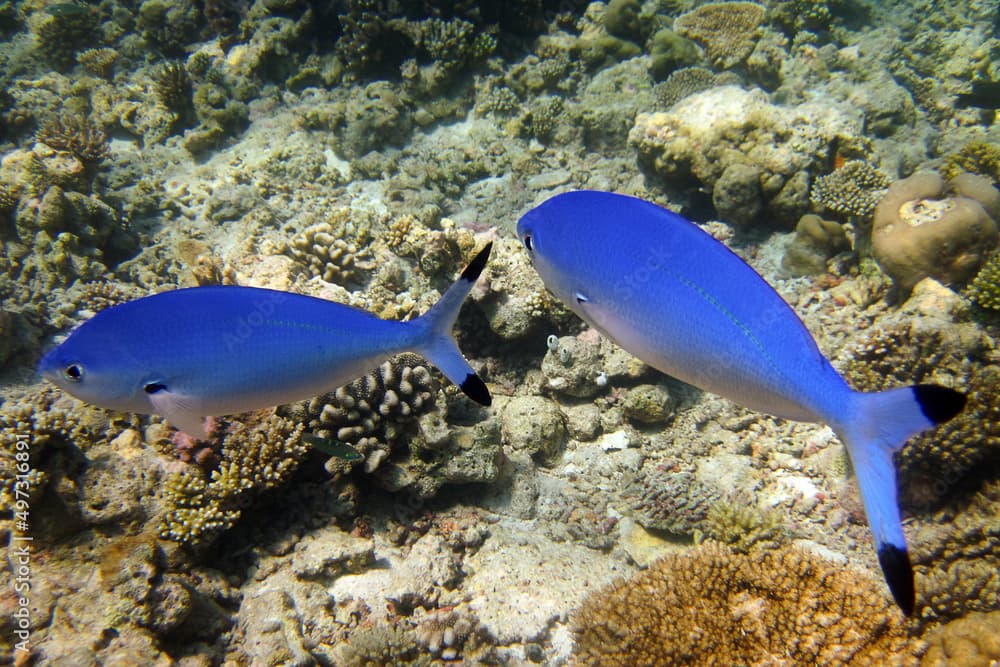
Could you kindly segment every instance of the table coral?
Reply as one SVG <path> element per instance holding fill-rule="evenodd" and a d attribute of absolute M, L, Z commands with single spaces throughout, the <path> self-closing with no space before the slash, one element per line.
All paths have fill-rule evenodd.
<path fill-rule="evenodd" d="M 705 4 L 678 17 L 675 21 L 674 29 L 679 33 L 704 45 L 709 59 L 717 68 L 728 69 L 744 61 L 753 49 L 758 30 L 765 17 L 766 6 L 750 2 L 715 2 Z"/>
<path fill-rule="evenodd" d="M 850 664 L 917 665 L 923 644 L 909 636 L 904 620 L 871 577 L 793 547 L 739 554 L 711 542 L 692 551 L 663 558 L 630 580 L 620 581 L 589 596 L 575 614 L 575 664 L 593 666 L 723 664 L 727 665 L 810 664 L 841 666 Z"/>
<path fill-rule="evenodd" d="M 849 160 L 829 174 L 816 178 L 810 192 L 810 199 L 816 206 L 844 216 L 863 218 L 869 217 L 889 186 L 889 177 L 872 164 L 863 160 Z"/>

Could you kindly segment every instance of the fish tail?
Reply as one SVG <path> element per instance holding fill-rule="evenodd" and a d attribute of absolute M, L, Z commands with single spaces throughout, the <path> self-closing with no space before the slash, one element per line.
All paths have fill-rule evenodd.
<path fill-rule="evenodd" d="M 860 490 L 865 510 L 875 542 L 880 565 L 895 602 L 908 617 L 915 607 L 914 577 L 902 528 L 897 498 L 896 472 L 892 457 L 911 437 L 922 431 L 949 420 L 958 414 L 965 405 L 965 394 L 939 385 L 916 385 L 872 393 L 853 393 L 853 422 L 836 429 L 849 453 Z"/>
<path fill-rule="evenodd" d="M 463 392 L 473 400 L 488 407 L 492 400 L 486 385 L 471 367 L 460 351 L 451 332 L 463 303 L 486 264 L 493 244 L 489 242 L 473 259 L 460 276 L 433 307 L 416 321 L 426 327 L 424 341 L 415 346 L 415 350 L 431 361 L 451 381 L 460 387 Z"/>

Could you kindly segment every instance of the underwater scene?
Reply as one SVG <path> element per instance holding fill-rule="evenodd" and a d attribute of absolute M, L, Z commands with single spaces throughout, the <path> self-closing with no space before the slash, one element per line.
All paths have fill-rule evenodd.
<path fill-rule="evenodd" d="M 0 0 L 0 545 L 0 662 L 20 666 L 721 666 L 871 665 L 984 667 L 1000 663 L 1000 5 L 982 0 L 770 0 L 766 2 L 519 0 Z"/>

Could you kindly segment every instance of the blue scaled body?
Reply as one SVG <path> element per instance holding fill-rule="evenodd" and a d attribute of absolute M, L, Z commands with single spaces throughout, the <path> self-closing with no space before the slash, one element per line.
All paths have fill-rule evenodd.
<path fill-rule="evenodd" d="M 103 310 L 72 332 L 68 338 L 40 361 L 39 373 L 69 393 L 85 401 L 112 410 L 161 414 L 174 426 L 197 438 L 205 434 L 204 418 L 256 410 L 320 395 L 348 382 L 399 352 L 413 351 L 424 355 L 473 399 L 488 406 L 491 395 L 457 348 L 450 332 L 463 301 L 487 261 L 490 247 L 486 246 L 428 314 L 407 322 L 382 320 L 369 312 L 309 296 L 252 287 L 197 287 L 156 294 Z"/>
<path fill-rule="evenodd" d="M 965 403 L 962 394 L 942 387 L 924 385 L 868 394 L 853 391 L 831 365 L 792 308 L 748 264 L 694 224 L 672 212 L 639 199 L 605 192 L 579 191 L 557 195 L 525 214 L 518 223 L 517 232 L 546 286 L 584 320 L 646 363 L 676 378 L 758 411 L 793 420 L 828 423 L 843 441 L 851 457 L 882 567 L 894 597 L 905 613 L 912 613 L 915 602 L 913 577 L 900 520 L 892 455 L 913 435 L 957 414 Z"/>

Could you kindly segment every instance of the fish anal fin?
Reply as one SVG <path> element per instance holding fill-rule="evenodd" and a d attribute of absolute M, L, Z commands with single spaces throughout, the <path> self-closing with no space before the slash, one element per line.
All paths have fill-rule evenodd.
<path fill-rule="evenodd" d="M 145 387 L 146 393 L 155 413 L 162 415 L 171 425 L 196 439 L 207 439 L 210 434 L 204 415 L 200 414 L 193 400 L 189 397 L 172 392 L 162 383 L 148 383 Z"/>

